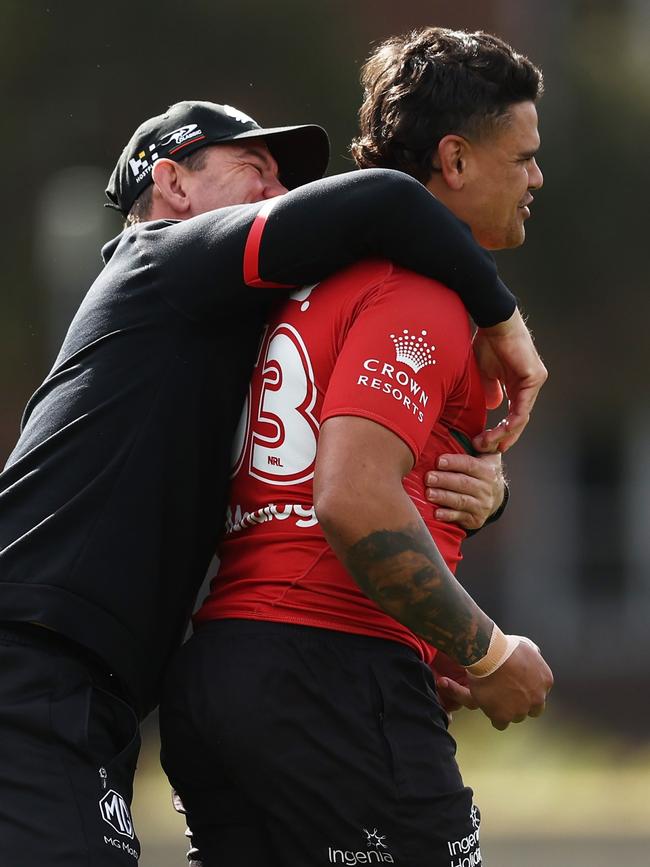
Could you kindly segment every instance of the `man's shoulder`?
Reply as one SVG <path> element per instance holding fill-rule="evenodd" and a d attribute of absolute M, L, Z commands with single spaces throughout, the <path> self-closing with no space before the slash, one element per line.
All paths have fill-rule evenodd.
<path fill-rule="evenodd" d="M 164 219 L 138 222 L 126 227 L 116 236 L 103 245 L 101 252 L 102 260 L 106 266 L 112 263 L 111 267 L 122 267 L 122 255 L 115 256 L 116 253 L 131 255 L 134 247 L 143 238 L 149 237 L 153 233 L 159 233 L 163 230 L 180 222 L 179 220 Z"/>
<path fill-rule="evenodd" d="M 415 294 L 422 292 L 429 301 L 435 299 L 461 311 L 465 311 L 462 301 L 456 293 L 440 282 L 394 263 L 386 259 L 374 258 L 357 262 L 333 274 L 319 284 L 323 287 L 347 288 L 355 290 L 372 285 L 383 286 L 388 290 L 408 291 Z"/>
<path fill-rule="evenodd" d="M 464 309 L 463 303 L 457 293 L 441 282 L 393 263 L 388 279 L 390 283 L 404 288 L 409 287 L 411 291 L 421 291 L 430 297 L 434 297 L 440 300 L 446 300 L 453 305 Z"/>
<path fill-rule="evenodd" d="M 449 328 L 457 330 L 458 334 L 469 332 L 469 319 L 467 311 L 458 295 L 442 283 L 395 264 L 386 259 L 368 259 L 356 263 L 340 271 L 317 284 L 317 296 L 320 302 L 340 314 L 347 310 L 353 319 L 364 309 L 369 306 L 402 313 L 409 310 L 423 320 L 433 319 Z"/>
<path fill-rule="evenodd" d="M 400 300 L 403 304 L 419 311 L 423 319 L 433 317 L 436 321 L 458 329 L 458 333 L 469 333 L 469 315 L 459 295 L 447 286 L 440 282 L 397 265 L 393 265 L 391 273 L 386 282 L 386 289 L 393 292 L 396 299 Z"/>
<path fill-rule="evenodd" d="M 379 285 L 389 280 L 395 266 L 388 260 L 377 258 L 372 258 L 359 261 L 352 264 L 347 267 L 336 272 L 319 283 L 319 287 L 328 288 L 357 290 L 369 285 Z"/>

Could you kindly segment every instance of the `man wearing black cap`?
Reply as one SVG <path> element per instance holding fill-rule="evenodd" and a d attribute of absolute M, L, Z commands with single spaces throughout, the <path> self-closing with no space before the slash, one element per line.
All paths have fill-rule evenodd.
<path fill-rule="evenodd" d="M 139 127 L 125 149 L 112 175 L 106 192 L 112 206 L 126 214 L 145 191 L 151 191 L 153 165 L 161 158 L 172 159 L 176 162 L 209 145 L 239 142 L 246 144 L 263 138 L 262 146 L 267 146 L 281 170 L 281 179 L 286 191 L 322 177 L 329 161 L 329 142 L 325 130 L 315 125 L 307 125 L 261 129 L 253 119 L 239 110 L 230 106 L 198 101 L 184 101 L 174 105 L 163 115 L 151 119 Z M 231 186 L 222 205 L 247 203 L 238 197 L 236 188 Z M 220 180 L 221 187 L 230 186 Z"/>
<path fill-rule="evenodd" d="M 287 189 L 320 178 L 328 161 L 326 132 L 315 126 L 263 129 L 235 108 L 187 101 L 142 124 L 125 149 L 110 180 L 107 196 L 132 225 L 103 250 L 106 266 L 82 301 L 52 370 L 27 405 L 18 442 L 0 478 L 0 640 L 4 672 L 0 687 L 0 862 L 24 866 L 132 864 L 140 853 L 129 810 L 139 742 L 138 723 L 158 702 L 162 671 L 181 638 L 221 527 L 231 447 L 261 333 L 271 305 L 294 287 L 314 282 L 360 257 L 382 254 L 455 287 L 480 327 L 487 375 L 520 390 L 513 427 L 486 435 L 507 445 L 520 431 L 545 375 L 507 289 L 499 282 L 492 259 L 474 243 L 468 231 L 416 182 L 392 171 L 371 171 L 320 181 L 278 198 Z"/>

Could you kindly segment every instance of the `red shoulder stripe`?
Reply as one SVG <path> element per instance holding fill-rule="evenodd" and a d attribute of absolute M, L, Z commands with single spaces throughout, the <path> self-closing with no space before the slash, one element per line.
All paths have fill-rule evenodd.
<path fill-rule="evenodd" d="M 269 213 L 281 198 L 279 196 L 268 200 L 259 211 L 250 229 L 244 252 L 243 273 L 245 283 L 250 286 L 260 288 L 293 288 L 295 284 L 284 284 L 261 280 L 259 273 L 259 256 L 262 237 Z"/>

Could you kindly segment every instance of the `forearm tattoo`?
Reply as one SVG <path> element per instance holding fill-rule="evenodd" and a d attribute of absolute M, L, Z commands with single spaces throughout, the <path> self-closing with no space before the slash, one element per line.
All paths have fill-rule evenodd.
<path fill-rule="evenodd" d="M 470 665 L 487 654 L 493 623 L 481 610 L 457 581 L 444 562 L 426 528 L 413 523 L 400 531 L 381 530 L 374 532 L 347 548 L 345 559 L 347 568 L 366 595 L 375 601 L 382 609 L 430 643 L 463 665 Z"/>

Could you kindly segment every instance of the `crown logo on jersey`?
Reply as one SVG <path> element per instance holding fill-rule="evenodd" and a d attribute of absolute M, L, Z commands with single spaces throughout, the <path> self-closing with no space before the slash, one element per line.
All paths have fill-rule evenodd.
<path fill-rule="evenodd" d="M 392 334 L 390 336 L 395 346 L 396 354 L 396 360 L 401 362 L 408 366 L 416 373 L 428 365 L 432 365 L 436 364 L 436 360 L 432 357 L 432 352 L 437 348 L 433 345 L 429 345 L 425 338 L 427 334 L 426 330 L 421 331 L 421 336 L 411 335 L 406 328 L 400 335 Z"/>

